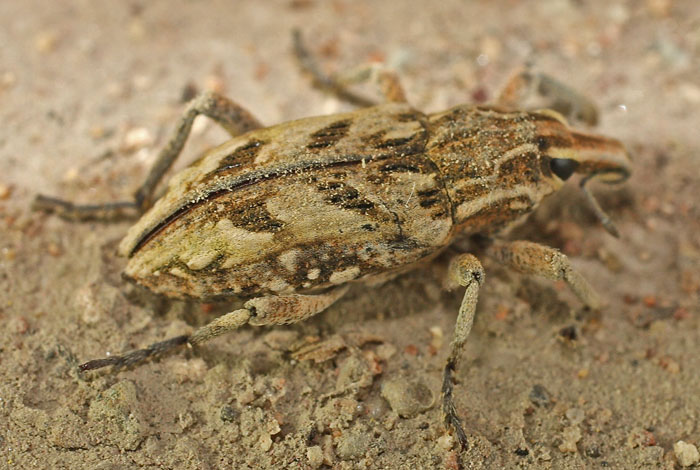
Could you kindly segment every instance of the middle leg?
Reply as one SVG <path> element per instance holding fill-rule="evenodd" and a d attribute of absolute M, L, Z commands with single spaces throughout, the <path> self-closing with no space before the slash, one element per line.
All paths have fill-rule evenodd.
<path fill-rule="evenodd" d="M 407 101 L 404 90 L 395 71 L 381 64 L 370 64 L 359 67 L 341 77 L 329 76 L 322 72 L 316 61 L 303 42 L 300 31 L 294 30 L 293 35 L 294 52 L 303 70 L 311 76 L 314 86 L 335 96 L 339 99 L 354 105 L 365 107 L 377 105 L 375 101 L 355 93 L 346 87 L 351 84 L 369 81 L 376 83 L 386 102 L 395 103 L 406 103 Z"/>
<path fill-rule="evenodd" d="M 454 336 L 450 346 L 450 352 L 444 369 L 442 391 L 442 410 L 446 424 L 454 430 L 458 441 L 463 449 L 467 448 L 467 438 L 454 404 L 453 395 L 454 380 L 452 375 L 455 370 L 464 345 L 472 327 L 477 304 L 479 287 L 483 283 L 485 276 L 482 265 L 474 255 L 468 254 L 462 254 L 453 259 L 448 270 L 448 287 L 464 286 L 466 290 L 459 311 L 454 330 Z"/>
<path fill-rule="evenodd" d="M 253 298 L 245 303 L 243 308 L 223 315 L 196 330 L 192 335 L 179 336 L 153 344 L 145 348 L 129 352 L 123 355 L 88 361 L 78 367 L 82 371 L 92 370 L 108 366 L 127 367 L 163 353 L 185 344 L 192 346 L 204 343 L 218 336 L 235 330 L 247 324 L 257 326 L 290 324 L 304 320 L 325 310 L 347 292 L 348 286 L 338 286 L 322 294 L 308 295 L 294 294 Z"/>

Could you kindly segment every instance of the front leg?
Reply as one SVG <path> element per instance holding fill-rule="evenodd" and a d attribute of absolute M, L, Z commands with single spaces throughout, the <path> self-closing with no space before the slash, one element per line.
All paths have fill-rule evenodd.
<path fill-rule="evenodd" d="M 568 257 L 556 249 L 532 242 L 526 241 L 494 241 L 487 251 L 488 255 L 498 260 L 513 269 L 521 273 L 541 276 L 553 280 L 564 280 L 581 301 L 590 308 L 595 310 L 600 308 L 600 301 L 594 290 L 582 275 L 575 270 L 571 265 Z"/>
<path fill-rule="evenodd" d="M 444 369 L 442 391 L 442 409 L 446 424 L 453 429 L 460 444 L 463 449 L 467 447 L 467 438 L 460 419 L 456 411 L 453 398 L 453 379 L 452 375 L 455 370 L 466 340 L 472 328 L 478 297 L 479 288 L 485 277 L 483 267 L 476 257 L 470 254 L 463 254 L 456 257 L 450 264 L 448 272 L 448 287 L 459 285 L 467 288 L 466 289 L 459 311 L 454 330 L 454 337 L 450 346 L 450 352 Z"/>
<path fill-rule="evenodd" d="M 511 109 L 526 108 L 525 104 L 533 97 L 538 97 L 545 100 L 545 106 L 558 112 L 573 121 L 580 121 L 593 127 L 598 121 L 598 111 L 596 106 L 589 98 L 558 80 L 546 74 L 533 70 L 533 67 L 528 65 L 517 70 L 507 81 L 496 98 L 494 103 L 498 106 Z"/>

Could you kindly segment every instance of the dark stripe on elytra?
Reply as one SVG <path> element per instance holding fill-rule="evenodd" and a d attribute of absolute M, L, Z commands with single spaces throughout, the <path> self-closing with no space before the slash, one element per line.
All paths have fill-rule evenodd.
<path fill-rule="evenodd" d="M 430 151 L 436 153 L 441 151 L 448 152 L 450 147 L 455 146 L 457 152 L 464 152 L 465 143 L 469 143 L 477 137 L 481 131 L 481 130 L 476 127 L 464 127 L 460 128 L 449 128 L 449 130 L 436 137 L 430 145 Z"/>
<path fill-rule="evenodd" d="M 416 112 L 407 112 L 403 113 L 395 114 L 394 118 L 399 122 L 414 122 L 412 121 L 420 122 L 423 117 L 422 113 Z"/>
<path fill-rule="evenodd" d="M 238 167 L 246 163 L 253 161 L 262 148 L 265 144 L 265 141 L 253 140 L 235 149 L 233 152 L 221 159 L 219 167 L 209 173 L 210 175 Z"/>
<path fill-rule="evenodd" d="M 191 210 L 227 193 L 247 187 L 260 182 L 307 171 L 353 166 L 360 166 L 372 161 L 382 160 L 390 157 L 388 156 L 369 157 L 358 153 L 357 155 L 345 155 L 335 161 L 321 160 L 302 161 L 282 168 L 252 171 L 233 179 L 230 185 L 210 192 L 190 201 L 173 212 L 150 230 L 144 233 L 129 254 L 130 258 L 149 241 L 169 225 Z M 416 171 L 420 171 L 415 167 L 410 167 Z"/>
<path fill-rule="evenodd" d="M 313 139 L 306 146 L 307 149 L 317 149 L 329 147 L 334 145 L 348 134 L 349 129 L 353 121 L 348 119 L 335 122 L 309 135 Z"/>
<path fill-rule="evenodd" d="M 260 199 L 247 204 L 236 212 L 233 208 L 229 208 L 229 212 L 237 222 L 236 226 L 252 232 L 278 232 L 284 226 L 284 222 L 274 218 L 269 212 L 266 207 L 265 201 Z"/>
<path fill-rule="evenodd" d="M 440 189 L 434 188 L 432 189 L 417 191 L 417 195 L 420 200 L 419 205 L 424 208 L 428 208 L 442 201 L 442 193 Z"/>
<path fill-rule="evenodd" d="M 379 149 L 391 148 L 398 147 L 405 145 L 411 142 L 414 136 L 405 137 L 399 138 L 389 139 L 378 142 L 374 145 L 374 148 Z"/>
<path fill-rule="evenodd" d="M 330 194 L 325 195 L 324 200 L 328 203 L 344 209 L 351 209 L 365 211 L 373 208 L 375 204 L 365 198 L 361 198 L 358 190 L 344 183 L 336 182 L 329 182 L 327 186 L 319 185 L 319 189 L 323 191 L 331 190 Z M 332 185 L 332 189 L 328 187 Z"/>
<path fill-rule="evenodd" d="M 383 172 L 401 172 L 416 173 L 420 173 L 421 169 L 413 165 L 402 163 L 389 163 L 382 166 L 379 170 Z"/>
<path fill-rule="evenodd" d="M 423 150 L 427 134 L 424 127 L 419 130 L 417 130 L 408 136 L 384 139 L 388 130 L 384 129 L 365 138 L 366 144 L 377 150 L 390 152 L 387 156 L 395 155 L 400 156 L 416 153 Z"/>

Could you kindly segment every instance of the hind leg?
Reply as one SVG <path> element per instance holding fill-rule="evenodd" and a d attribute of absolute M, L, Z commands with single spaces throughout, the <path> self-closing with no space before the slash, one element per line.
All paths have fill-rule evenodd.
<path fill-rule="evenodd" d="M 233 136 L 261 127 L 260 122 L 241 106 L 223 96 L 210 92 L 205 92 L 194 99 L 188 104 L 170 140 L 160 152 L 146 179 L 136 192 L 133 201 L 120 201 L 107 203 L 82 205 L 38 194 L 33 203 L 33 209 L 56 213 L 62 217 L 73 220 L 102 219 L 113 219 L 145 211 L 152 203 L 152 197 L 157 185 L 180 154 L 190 133 L 194 119 L 199 115 L 204 115 L 214 120 Z"/>

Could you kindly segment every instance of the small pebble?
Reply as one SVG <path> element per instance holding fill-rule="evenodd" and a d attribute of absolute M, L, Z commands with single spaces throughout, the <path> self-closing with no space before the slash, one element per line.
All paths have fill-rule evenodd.
<path fill-rule="evenodd" d="M 262 451 L 265 452 L 269 451 L 272 446 L 272 440 L 269 434 L 262 434 L 259 440 L 259 445 Z"/>
<path fill-rule="evenodd" d="M 184 431 L 189 428 L 197 422 L 197 419 L 194 414 L 188 411 L 178 414 L 178 422 L 180 429 Z"/>
<path fill-rule="evenodd" d="M 7 261 L 13 261 L 16 257 L 16 250 L 12 248 L 5 247 L 1 249 L 0 250 L 1 254 L 2 252 L 3 258 Z"/>
<path fill-rule="evenodd" d="M 393 411 L 402 417 L 407 418 L 414 417 L 432 407 L 434 401 L 434 397 L 430 388 L 422 382 L 416 381 L 410 381 L 403 378 L 397 378 L 384 383 L 381 390 L 381 394 L 388 402 Z"/>
<path fill-rule="evenodd" d="M 80 174 L 78 169 L 74 167 L 73 167 L 71 168 L 70 168 L 64 173 L 63 178 L 64 182 L 69 183 L 76 181 L 79 175 Z"/>
<path fill-rule="evenodd" d="M 577 425 L 581 423 L 585 419 L 585 414 L 583 410 L 579 408 L 571 408 L 566 411 L 566 416 L 569 421 L 572 425 Z"/>
<path fill-rule="evenodd" d="M 500 57 L 502 52 L 503 46 L 501 40 L 496 36 L 487 36 L 482 38 L 479 44 L 479 51 L 487 57 L 489 62 L 497 61 Z"/>
<path fill-rule="evenodd" d="M 142 19 L 138 18 L 134 18 L 128 23 L 127 28 L 127 33 L 130 39 L 135 40 L 142 40 L 146 35 L 146 28 L 144 24 Z"/>
<path fill-rule="evenodd" d="M 548 406 L 551 402 L 551 396 L 544 386 L 539 384 L 535 384 L 532 389 L 529 395 L 529 400 L 535 405 L 539 407 L 543 407 Z"/>
<path fill-rule="evenodd" d="M 431 336 L 431 340 L 430 345 L 436 349 L 436 350 L 440 350 L 442 348 L 444 335 L 442 328 L 438 326 L 434 326 L 429 329 Z"/>
<path fill-rule="evenodd" d="M 336 452 L 339 457 L 344 460 L 349 460 L 356 459 L 365 455 L 369 444 L 369 441 L 364 433 L 355 430 L 345 433 L 338 439 L 336 447 Z"/>
<path fill-rule="evenodd" d="M 18 334 L 25 334 L 29 329 L 29 323 L 25 317 L 21 316 L 15 316 L 10 319 L 10 331 L 13 331 Z"/>
<path fill-rule="evenodd" d="M 578 452 L 577 443 L 581 440 L 582 436 L 581 431 L 578 426 L 571 426 L 565 428 L 562 433 L 562 438 L 563 442 L 559 446 L 559 450 L 562 452 L 574 453 Z"/>
<path fill-rule="evenodd" d="M 47 250 L 50 255 L 56 257 L 61 255 L 62 251 L 60 247 L 54 242 L 50 242 L 48 245 Z"/>
<path fill-rule="evenodd" d="M 220 74 L 214 73 L 205 77 L 204 82 L 204 88 L 209 91 L 211 91 L 222 94 L 225 93 L 226 87 L 226 82 Z"/>
<path fill-rule="evenodd" d="M 153 79 L 151 76 L 143 74 L 138 74 L 133 76 L 132 81 L 134 88 L 138 90 L 145 90 L 151 87 L 153 83 Z"/>
<path fill-rule="evenodd" d="M 679 85 L 679 92 L 684 99 L 690 103 L 695 104 L 700 104 L 700 87 L 695 85 L 691 83 L 686 82 Z"/>
<path fill-rule="evenodd" d="M 672 5 L 672 0 L 647 0 L 646 3 L 647 8 L 654 16 L 659 17 L 666 17 L 670 14 Z"/>
<path fill-rule="evenodd" d="M 656 306 L 657 304 L 657 299 L 655 296 L 651 295 L 646 295 L 648 296 L 644 296 L 642 300 L 645 306 L 651 308 Z"/>
<path fill-rule="evenodd" d="M 350 356 L 341 363 L 338 368 L 338 374 L 336 382 L 336 390 L 342 390 L 353 385 L 357 385 L 362 387 L 371 385 L 372 381 L 371 375 L 368 370 L 368 363 L 362 358 L 354 355 Z"/>
<path fill-rule="evenodd" d="M 37 51 L 44 54 L 49 53 L 55 50 L 59 38 L 58 34 L 54 31 L 43 31 L 38 34 L 35 38 L 34 44 Z"/>
<path fill-rule="evenodd" d="M 8 185 L 3 183 L 0 183 L 0 200 L 5 200 L 9 198 L 12 192 L 12 188 Z"/>
<path fill-rule="evenodd" d="M 397 348 L 393 345 L 389 343 L 384 343 L 379 345 L 376 349 L 376 353 L 380 360 L 386 361 L 396 354 Z"/>
<path fill-rule="evenodd" d="M 442 451 L 446 451 L 450 450 L 454 446 L 454 442 L 455 440 L 453 436 L 449 434 L 444 434 L 438 438 L 437 441 L 437 445 Z"/>
<path fill-rule="evenodd" d="M 674 444 L 673 449 L 675 455 L 678 462 L 681 467 L 689 467 L 696 464 L 700 462 L 700 454 L 696 446 L 692 444 L 683 441 L 679 441 Z"/>
<path fill-rule="evenodd" d="M 319 468 L 322 464 L 324 458 L 322 448 L 319 446 L 312 446 L 307 449 L 306 453 L 309 464 L 313 469 Z"/>
<path fill-rule="evenodd" d="M 133 128 L 127 131 L 122 144 L 122 148 L 124 151 L 131 152 L 142 148 L 152 144 L 154 140 L 149 130 L 143 127 Z"/>
<path fill-rule="evenodd" d="M 673 374 L 678 374 L 680 371 L 680 366 L 678 362 L 671 358 L 667 356 L 662 356 L 664 357 L 659 358 L 659 365 L 663 368 L 669 372 Z"/>
<path fill-rule="evenodd" d="M 16 75 L 12 72 L 7 71 L 0 75 L 0 90 L 4 89 L 8 89 L 12 87 L 16 84 L 17 80 Z"/>
<path fill-rule="evenodd" d="M 104 126 L 100 125 L 93 125 L 95 126 L 90 127 L 89 132 L 90 137 L 95 140 L 99 140 L 105 137 L 107 133 L 107 132 Z"/>

